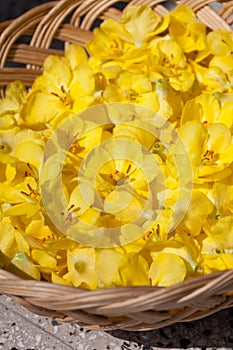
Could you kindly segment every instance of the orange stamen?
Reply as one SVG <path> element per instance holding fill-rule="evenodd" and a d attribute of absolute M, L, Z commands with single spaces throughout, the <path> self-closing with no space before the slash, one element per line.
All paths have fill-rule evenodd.
<path fill-rule="evenodd" d="M 126 172 L 128 174 L 131 168 L 131 164 L 130 163 L 127 169 Z"/>

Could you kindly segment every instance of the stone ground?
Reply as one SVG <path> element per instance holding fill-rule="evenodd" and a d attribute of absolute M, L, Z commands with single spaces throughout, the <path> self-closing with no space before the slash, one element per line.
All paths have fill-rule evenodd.
<path fill-rule="evenodd" d="M 190 323 L 183 323 L 157 330 L 145 332 L 131 332 L 121 331 L 103 332 L 89 331 L 79 327 L 75 324 L 69 323 L 59 323 L 53 320 L 30 313 L 22 307 L 14 303 L 11 298 L 2 295 L 0 298 L 0 350 L 88 350 L 142 350 L 167 349 L 233 349 L 233 309 L 225 310 L 218 313 L 205 319 Z"/>

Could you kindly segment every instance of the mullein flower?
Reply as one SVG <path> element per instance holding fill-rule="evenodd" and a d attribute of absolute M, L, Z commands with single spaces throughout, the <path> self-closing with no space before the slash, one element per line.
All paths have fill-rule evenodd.
<path fill-rule="evenodd" d="M 16 126 L 17 121 L 19 118 L 19 114 L 26 97 L 27 93 L 27 91 L 25 87 L 22 82 L 18 81 L 15 81 L 7 86 L 4 99 L 0 99 L 0 130 L 3 129 L 7 129 L 12 128 L 15 124 Z"/>

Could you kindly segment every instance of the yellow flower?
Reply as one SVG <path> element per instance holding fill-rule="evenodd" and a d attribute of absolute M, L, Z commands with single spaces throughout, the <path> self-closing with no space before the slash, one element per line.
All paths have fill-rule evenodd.
<path fill-rule="evenodd" d="M 111 139 L 110 141 L 100 147 L 95 149 L 87 156 L 85 166 L 80 177 L 81 184 L 83 179 L 92 183 L 95 181 L 95 186 L 100 196 L 104 201 L 103 206 L 103 210 L 114 215 L 118 220 L 127 222 L 138 216 L 145 203 L 143 192 L 147 193 L 148 184 L 152 182 L 160 171 L 160 165 L 161 161 L 157 155 L 143 153 L 141 146 L 135 142 L 128 143 L 127 139 Z M 97 169 L 97 174 L 93 173 L 93 169 Z"/>
<path fill-rule="evenodd" d="M 109 19 L 103 22 L 100 27 L 94 30 L 95 39 L 89 42 L 87 45 L 88 50 L 91 55 L 103 61 L 118 59 L 121 56 L 126 52 L 133 51 L 135 47 L 140 48 L 158 34 L 166 30 L 169 22 L 169 16 L 165 16 L 163 19 L 154 13 L 154 12 L 150 7 L 142 5 L 143 6 L 131 6 L 126 8 L 120 21 Z"/>
<path fill-rule="evenodd" d="M 227 94 L 215 93 L 216 98 L 218 99 L 221 105 L 221 108 L 219 116 L 219 122 L 224 124 L 231 130 L 232 130 L 233 120 L 232 116 L 233 110 L 233 106 L 232 102 L 233 94 Z"/>
<path fill-rule="evenodd" d="M 232 55 L 233 39 L 233 33 L 224 29 L 218 29 L 213 31 L 212 31 L 207 34 L 207 43 L 210 50 L 213 55 L 218 56 Z"/>
<path fill-rule="evenodd" d="M 200 232 L 207 217 L 213 212 L 214 208 L 214 206 L 212 202 L 201 192 L 197 190 L 193 190 L 191 202 L 185 217 L 180 225 L 180 227 L 187 231 L 194 236 L 197 236 Z"/>
<path fill-rule="evenodd" d="M 206 28 L 204 24 L 196 18 L 195 14 L 191 8 L 185 5 L 180 5 L 175 8 L 171 13 L 170 18 L 169 31 L 173 39 L 177 42 L 184 52 L 189 52 L 199 50 L 204 50 L 206 47 Z"/>
<path fill-rule="evenodd" d="M 211 94 L 205 93 L 203 93 L 194 98 L 187 101 L 182 111 L 181 124 L 183 124 L 191 120 L 200 120 L 203 124 L 218 122 L 222 122 L 219 118 L 220 106 L 219 102 L 217 98 Z"/>
<path fill-rule="evenodd" d="M 1 99 L 0 100 L 0 129 L 6 129 L 11 128 L 15 125 L 18 118 L 19 113 L 26 96 L 27 92 L 25 87 L 22 82 L 18 81 L 15 81 L 7 86 L 5 93 L 5 98 Z"/>
<path fill-rule="evenodd" d="M 224 73 L 228 75 L 228 77 L 229 81 L 230 81 L 232 73 L 233 60 L 233 56 L 232 55 L 230 56 L 214 56 L 211 60 L 209 64 L 209 67 L 219 67 Z"/>
<path fill-rule="evenodd" d="M 159 108 L 157 111 L 158 115 L 159 115 L 166 119 L 170 119 L 172 123 L 173 121 L 177 122 L 177 120 L 182 112 L 183 103 L 180 94 L 175 91 L 165 80 L 161 79 L 159 79 L 156 83 L 156 90 L 157 96 L 159 103 Z"/>
<path fill-rule="evenodd" d="M 226 254 L 224 253 L 219 255 L 217 254 L 209 254 L 203 255 L 202 260 L 200 263 L 200 269 L 202 273 L 206 274 L 228 269 L 232 269 L 233 267 L 233 257 L 232 253 L 230 254 Z"/>
<path fill-rule="evenodd" d="M 147 46 L 143 46 L 132 50 L 128 50 L 116 60 L 111 63 L 118 64 L 121 68 L 123 70 L 127 70 L 133 73 L 138 74 L 144 74 L 148 77 L 151 72 L 151 70 L 150 63 L 151 65 L 152 55 L 151 50 L 149 50 Z"/>
<path fill-rule="evenodd" d="M 8 220 L 4 218 L 4 219 L 1 220 L 0 225 L 1 230 L 0 239 L 0 250 L 7 256 L 13 259 L 15 255 L 20 252 L 25 253 L 28 257 L 30 254 L 30 247 L 29 243 L 32 243 L 27 240 L 27 237 L 24 232 L 21 231 L 20 228 L 13 226 L 13 224 Z"/>
<path fill-rule="evenodd" d="M 107 86 L 103 94 L 103 96 L 107 102 L 114 102 L 123 101 L 138 104 L 150 109 L 150 110 L 157 111 L 158 107 L 158 101 L 157 97 L 156 92 L 153 91 L 152 85 L 150 79 L 145 76 L 141 74 L 136 74 L 129 71 L 122 71 L 119 75 L 116 81 L 116 84 L 111 84 Z"/>
<path fill-rule="evenodd" d="M 193 99 L 188 100 L 185 105 L 182 111 L 181 124 L 185 123 L 192 120 L 199 120 L 205 125 L 213 123 L 222 123 L 226 125 L 230 129 L 231 129 L 233 122 L 232 114 L 233 110 L 233 106 L 232 101 L 228 100 L 228 95 L 230 98 L 230 94 L 223 94 L 218 92 L 213 94 L 205 93 L 199 95 Z"/>
<path fill-rule="evenodd" d="M 233 216 L 231 215 L 232 216 L 227 216 L 221 217 L 215 222 L 211 225 L 206 225 L 205 227 L 205 231 L 206 233 L 212 241 L 216 248 L 219 248 L 221 251 L 225 249 L 226 253 L 229 248 L 231 254 L 233 251 Z"/>
<path fill-rule="evenodd" d="M 121 19 L 118 23 L 122 26 L 123 30 L 120 31 L 118 26 L 114 28 L 115 24 L 116 23 L 112 21 L 111 23 L 114 29 L 122 39 L 133 43 L 135 47 L 140 47 L 147 41 L 152 37 L 166 30 L 167 26 L 169 22 L 169 16 L 164 16 L 163 20 L 160 16 L 158 16 L 150 7 L 143 5 L 138 6 L 130 6 L 126 8 Z M 121 37 L 121 32 L 124 34 Z"/>
<path fill-rule="evenodd" d="M 154 70 L 162 74 L 169 83 L 175 90 L 184 92 L 191 88 L 194 82 L 194 75 L 191 66 L 187 62 L 186 58 L 181 48 L 174 40 L 169 38 L 156 41 L 152 51 L 154 54 Z"/>
<path fill-rule="evenodd" d="M 68 62 L 61 58 L 56 56 L 53 58 L 49 58 L 50 62 L 54 60 L 54 64 L 50 63 L 41 76 L 36 79 L 32 87 L 32 91 L 27 95 L 25 103 L 20 113 L 22 120 L 29 125 L 36 124 L 44 124 L 55 118 L 57 118 L 66 111 L 77 112 L 89 106 L 93 101 L 92 95 L 94 91 L 95 83 L 92 70 L 87 63 L 79 64 L 71 71 Z M 45 62 L 45 67 L 47 66 L 47 62 Z"/>
<path fill-rule="evenodd" d="M 30 172 L 34 172 L 33 168 L 28 163 L 23 168 L 19 161 L 18 166 L 13 166 L 8 164 L 5 171 L 6 180 L 0 183 L 0 190 L 1 198 L 0 203 L 5 204 L 5 205 L 2 209 L 1 217 L 12 216 L 19 216 L 24 215 L 29 218 L 35 215 L 40 209 L 40 195 L 38 187 L 37 179 L 37 175 L 34 173 L 28 173 Z"/>
<path fill-rule="evenodd" d="M 232 142 L 232 137 L 230 132 L 228 128 L 223 124 L 219 123 L 214 123 L 216 124 L 211 124 L 207 126 L 208 136 L 209 136 L 205 146 L 203 149 L 204 153 L 202 157 L 202 166 L 199 171 L 199 177 L 203 178 L 213 174 L 213 179 L 215 173 L 222 172 L 222 176 L 219 178 L 224 178 L 230 175 L 230 171 L 228 167 L 232 162 L 232 155 L 231 157 L 233 147 Z M 210 165 L 212 165 L 212 170 L 210 170 Z"/>
<path fill-rule="evenodd" d="M 38 187 L 35 174 L 30 174 L 31 171 L 34 171 L 31 166 L 23 163 L 17 162 L 17 164 L 7 164 L 6 168 L 2 170 L 5 177 L 0 183 L 0 195 L 1 199 L 0 201 L 2 214 L 1 212 L 2 217 L 11 215 L 15 216 L 26 215 L 27 217 L 31 217 L 40 210 Z"/>
<path fill-rule="evenodd" d="M 34 220 L 29 223 L 25 230 L 25 233 L 31 237 L 37 240 L 39 240 L 43 242 L 54 239 L 55 237 L 54 233 L 53 233 L 49 227 L 50 226 L 45 225 L 43 220 L 42 219 L 38 220 L 40 219 L 36 220 Z"/>
<path fill-rule="evenodd" d="M 222 73 L 221 74 L 224 78 L 224 85 L 219 87 L 224 91 L 227 91 L 232 92 L 233 88 L 233 56 L 214 56 L 210 62 L 209 64 L 209 68 L 212 69 L 220 69 Z M 221 78 L 220 81 L 221 83 Z"/>
<path fill-rule="evenodd" d="M 79 248 L 81 249 L 76 249 L 72 251 L 67 251 L 67 261 L 68 273 L 63 276 L 65 280 L 72 283 L 76 287 L 83 286 L 94 290 L 97 286 L 98 278 L 95 267 L 95 252 L 93 248 Z"/>
<path fill-rule="evenodd" d="M 201 242 L 202 248 L 201 253 L 200 267 L 203 273 L 209 273 L 221 270 L 233 268 L 233 256 L 232 254 L 233 250 L 232 227 L 232 216 L 227 216 L 225 217 L 221 217 L 213 222 L 207 223 L 205 224 L 204 229 L 206 235 L 201 238 Z"/>
<path fill-rule="evenodd" d="M 40 211 L 40 206 L 39 202 L 35 199 L 31 199 L 27 198 L 24 202 L 23 200 L 22 203 L 11 205 L 10 205 L 2 212 L 1 217 L 14 216 L 24 216 L 29 219 L 30 218 L 32 217 Z"/>
<path fill-rule="evenodd" d="M 121 259 L 119 263 L 118 270 L 118 274 L 115 280 L 114 281 L 117 285 L 132 286 L 142 286 L 149 285 L 149 278 L 148 274 L 149 270 L 148 264 L 145 258 L 142 256 L 138 254 L 130 253 L 132 254 L 124 254 Z"/>
<path fill-rule="evenodd" d="M 187 272 L 184 260 L 181 257 L 171 253 L 159 252 L 161 253 L 154 254 L 153 262 L 150 267 L 149 276 L 151 280 L 153 286 L 157 285 L 160 286 L 169 286 L 183 281 L 185 277 Z"/>
<path fill-rule="evenodd" d="M 187 273 L 190 274 L 196 271 L 200 257 L 200 249 L 201 251 L 200 243 L 198 239 L 199 235 L 195 237 L 185 230 L 184 231 L 178 227 L 175 231 L 174 241 L 179 243 L 183 246 L 180 248 L 176 250 L 172 248 L 174 247 L 169 247 L 164 249 L 164 252 L 176 253 L 177 255 L 181 257 L 185 260 L 187 269 Z"/>
<path fill-rule="evenodd" d="M 232 91 L 232 84 L 229 80 L 227 75 L 220 67 L 216 66 L 212 66 L 210 65 L 206 70 L 203 75 L 203 79 L 199 81 L 204 84 L 206 88 L 207 91 L 213 91 L 213 92 L 217 91 L 224 92 L 228 91 Z"/>
<path fill-rule="evenodd" d="M 4 131 L 0 131 L 0 161 L 4 160 L 5 156 L 9 156 L 10 155 L 17 158 L 22 161 L 31 164 L 36 167 L 38 167 L 41 165 L 43 153 L 43 148 L 44 142 L 41 134 L 35 131 L 28 129 L 20 129 L 19 127 L 15 127 Z"/>
<path fill-rule="evenodd" d="M 189 121 L 183 125 L 178 129 L 180 135 L 186 149 L 194 166 L 198 166 L 200 163 L 200 155 L 202 154 L 202 150 L 205 144 L 207 138 L 208 133 L 206 129 L 202 123 L 198 121 L 194 120 L 193 121 Z"/>
<path fill-rule="evenodd" d="M 193 120 L 187 122 L 179 128 L 179 132 L 192 161 L 195 173 L 196 181 L 200 183 L 222 179 L 223 179 L 230 175 L 231 171 L 228 167 L 232 162 L 232 137 L 230 132 L 226 125 L 219 123 L 215 123 L 209 124 L 205 127 L 200 121 Z"/>
<path fill-rule="evenodd" d="M 95 39 L 87 43 L 87 47 L 88 51 L 91 55 L 92 56 L 103 62 L 111 60 L 116 58 L 122 54 L 122 48 L 123 44 L 121 40 L 115 35 L 111 33 L 106 32 L 105 28 L 99 27 L 101 28 L 95 28 L 93 32 L 95 36 Z"/>
<path fill-rule="evenodd" d="M 95 125 L 94 123 L 88 122 L 84 127 L 84 131 L 79 137 L 78 135 L 77 141 L 72 144 L 71 147 L 70 152 L 77 156 L 81 158 L 85 158 L 85 157 L 92 149 L 100 144 L 105 140 L 106 134 L 106 133 L 101 126 Z"/>

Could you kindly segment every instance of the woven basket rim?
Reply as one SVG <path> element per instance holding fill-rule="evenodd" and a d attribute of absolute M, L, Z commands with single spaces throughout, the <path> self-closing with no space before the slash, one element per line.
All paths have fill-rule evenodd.
<path fill-rule="evenodd" d="M 33 312 L 65 321 L 76 322 L 89 329 L 107 329 L 146 330 L 159 328 L 178 322 L 185 322 L 201 318 L 222 309 L 233 305 L 233 297 L 225 294 L 233 289 L 233 268 L 193 278 L 169 287 L 123 287 L 88 290 L 68 286 L 64 286 L 43 281 L 26 280 L 4 270 L 0 270 L 0 292 L 9 295 Z M 118 0 L 86 0 L 82 1 L 66 0 L 58 0 L 45 3 L 30 10 L 15 19 L 0 23 L 0 80 L 1 96 L 4 96 L 4 86 L 15 80 L 22 80 L 28 88 L 41 72 L 41 68 L 45 58 L 51 54 L 63 55 L 63 51 L 50 47 L 54 38 L 64 42 L 65 47 L 72 42 L 83 46 L 94 36 L 90 30 L 95 18 L 119 18 L 121 11 L 112 7 Z M 178 1 L 172 0 L 173 4 L 186 4 L 194 9 L 199 19 L 212 29 L 221 27 L 232 31 L 233 15 L 233 1 L 218 1 L 219 9 L 215 12 L 211 5 L 217 1 L 209 0 L 184 0 Z M 163 15 L 168 12 L 163 0 L 123 0 L 128 5 L 146 4 L 153 7 L 156 13 Z M 23 35 L 31 35 L 31 40 L 29 44 L 16 42 Z M 175 310 L 180 306 L 185 310 L 171 316 L 167 310 Z M 13 62 L 18 66 L 14 68 L 6 66 L 6 62 Z M 70 14 L 70 23 L 64 23 L 65 18 Z M 153 313 L 150 309 L 151 305 L 157 309 Z M 55 293 L 61 300 L 54 297 Z M 20 67 L 23 63 L 26 67 Z M 82 16 L 86 17 L 81 21 Z"/>

